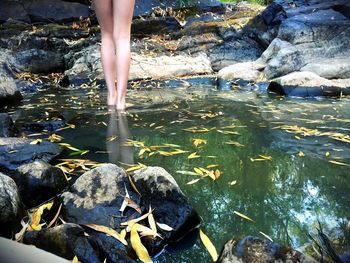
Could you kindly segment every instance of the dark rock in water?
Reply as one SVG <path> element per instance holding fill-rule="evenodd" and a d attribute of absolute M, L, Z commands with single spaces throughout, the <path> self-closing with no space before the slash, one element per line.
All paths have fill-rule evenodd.
<path fill-rule="evenodd" d="M 254 263 L 279 262 L 312 263 L 316 263 L 316 261 L 289 247 L 283 246 L 273 242 L 266 240 L 264 241 L 256 237 L 248 236 L 241 239 L 233 239 L 229 241 L 225 244 L 224 248 L 217 262 L 220 263 L 231 263 L 235 262 Z"/>
<path fill-rule="evenodd" d="M 0 232 L 0 236 L 4 236 L 10 238 L 16 233 L 20 224 L 21 219 L 25 214 L 18 190 L 17 186 L 13 179 L 1 173 L 0 174 L 0 225 L 1 223 Z"/>
<path fill-rule="evenodd" d="M 62 225 L 37 231 L 27 232 L 24 237 L 23 242 L 26 244 L 34 245 L 35 246 L 46 251 L 53 253 L 61 257 L 71 260 L 76 256 L 78 257 L 79 261 L 84 262 L 103 262 L 104 258 L 104 255 L 100 253 L 97 245 L 94 239 L 86 235 L 84 229 L 80 226 L 75 224 L 67 223 Z"/>
<path fill-rule="evenodd" d="M 25 139 L 19 138 L 10 137 L 8 138 L 0 138 L 0 170 L 8 170 L 12 171 L 23 164 L 32 162 L 36 160 L 42 160 L 48 162 L 60 153 L 61 151 L 57 145 L 53 143 L 47 141 L 43 141 L 37 144 L 31 144 L 34 140 Z"/>
<path fill-rule="evenodd" d="M 138 36 L 142 36 L 150 34 L 164 34 L 170 31 L 174 31 L 182 29 L 181 28 L 181 26 L 177 20 L 173 17 L 166 16 L 168 17 L 160 17 L 152 18 L 152 17 L 144 19 L 137 19 L 133 20 L 132 27 L 132 34 Z"/>
<path fill-rule="evenodd" d="M 68 222 L 72 222 L 80 224 L 97 224 L 115 228 L 119 226 L 127 217 L 132 215 L 136 211 L 127 210 L 130 212 L 124 214 L 125 218 L 117 217 L 121 215 L 119 211 L 125 196 L 125 189 L 127 189 L 131 199 L 138 203 L 139 196 L 133 191 L 127 176 L 123 170 L 117 166 L 112 164 L 105 164 L 88 172 L 87 172 L 80 176 L 72 186 L 69 192 L 64 192 L 62 196 L 64 204 L 62 210 L 64 217 Z"/>
<path fill-rule="evenodd" d="M 64 63 L 63 59 L 61 55 L 53 51 L 49 51 L 33 49 L 29 49 L 31 50 L 27 50 L 20 52 L 16 53 L 14 57 L 14 65 L 17 70 L 22 71 L 34 73 L 45 73 L 56 72 L 64 70 Z"/>
<path fill-rule="evenodd" d="M 65 122 L 62 120 L 52 120 L 54 121 L 37 122 L 31 123 L 27 123 L 22 126 L 22 128 L 24 131 L 35 132 L 40 132 L 44 130 L 50 131 L 54 131 L 61 128 L 65 127 Z"/>
<path fill-rule="evenodd" d="M 16 131 L 12 120 L 10 116 L 6 113 L 0 113 L 0 137 L 11 137 L 15 135 Z"/>
<path fill-rule="evenodd" d="M 320 96 L 331 97 L 340 97 L 346 95 L 350 95 L 350 88 L 349 79 L 337 80 L 330 80 L 323 78 L 319 76 L 314 73 L 304 71 L 306 72 L 295 72 L 275 79 L 268 85 L 268 90 L 277 94 L 282 95 L 301 97 L 316 97 Z"/>
<path fill-rule="evenodd" d="M 266 25 L 269 27 L 275 26 L 280 24 L 283 20 L 287 18 L 287 15 L 284 9 L 280 4 L 274 2 L 268 6 L 261 14 L 262 17 Z"/>
<path fill-rule="evenodd" d="M 16 173 L 14 174 L 13 178 L 18 186 L 23 199 L 25 204 L 29 207 L 33 207 L 53 197 L 63 190 L 68 184 L 65 176 L 62 171 L 58 168 L 52 166 L 42 161 L 35 161 L 35 162 L 22 165 L 16 169 Z"/>
<path fill-rule="evenodd" d="M 193 207 L 189 204 L 187 199 L 177 184 L 174 178 L 161 167 L 148 167 L 137 171 L 136 171 L 133 177 L 136 186 L 142 195 L 141 206 L 147 208 L 152 207 L 155 220 L 160 223 L 166 224 L 174 229 L 174 231 L 165 231 L 158 229 L 164 240 L 148 240 L 147 246 L 152 256 L 160 252 L 158 251 L 169 243 L 173 243 L 182 242 L 183 238 L 190 232 L 198 227 L 200 223 L 200 219 Z"/>

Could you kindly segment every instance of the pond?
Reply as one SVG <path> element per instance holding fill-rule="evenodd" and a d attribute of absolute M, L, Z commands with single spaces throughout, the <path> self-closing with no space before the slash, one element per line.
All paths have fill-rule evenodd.
<path fill-rule="evenodd" d="M 225 243 L 234 236 L 251 235 L 263 238 L 265 234 L 275 241 L 298 248 L 308 242 L 308 233 L 312 233 L 319 219 L 329 237 L 335 240 L 340 248 L 348 247 L 350 240 L 347 227 L 350 216 L 349 192 L 350 188 L 350 102 L 349 98 L 335 99 L 302 99 L 278 97 L 259 92 L 238 90 L 216 91 L 211 80 L 197 82 L 184 81 L 136 82 L 128 94 L 129 101 L 134 104 L 127 115 L 119 116 L 114 113 L 108 113 L 105 107 L 106 90 L 96 85 L 67 88 L 47 88 L 33 95 L 19 107 L 10 112 L 18 127 L 29 122 L 53 120 L 60 118 L 75 126 L 55 133 L 63 137 L 62 141 L 80 149 L 90 151 L 81 156 L 71 156 L 72 151 L 66 148 L 59 158 L 80 158 L 100 162 L 110 162 L 120 165 L 135 163 L 164 167 L 176 180 L 183 191 L 202 218 L 202 229 L 209 237 L 219 252 Z M 198 239 L 193 248 L 175 253 L 163 253 L 157 258 L 156 262 L 211 262 L 210 256 Z M 213 170 L 214 177 L 198 175 L 205 170 Z M 250 217 L 252 222 L 237 215 L 235 211 Z M 48 137 L 45 135 L 35 135 L 31 138 Z"/>

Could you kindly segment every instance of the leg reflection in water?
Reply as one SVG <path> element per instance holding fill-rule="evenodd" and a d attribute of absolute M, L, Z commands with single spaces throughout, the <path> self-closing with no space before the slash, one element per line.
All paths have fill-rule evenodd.
<path fill-rule="evenodd" d="M 128 127 L 128 122 L 126 114 L 117 111 L 110 113 L 110 118 L 107 133 L 106 147 L 109 154 L 109 162 L 117 165 L 122 167 L 127 165 L 134 164 L 133 150 L 133 146 L 125 144 L 128 139 L 132 139 L 131 134 Z"/>

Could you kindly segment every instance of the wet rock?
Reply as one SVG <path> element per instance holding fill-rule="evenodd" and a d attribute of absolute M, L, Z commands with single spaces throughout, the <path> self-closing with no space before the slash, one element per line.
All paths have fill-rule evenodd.
<path fill-rule="evenodd" d="M 46 73 L 62 71 L 64 68 L 64 62 L 61 55 L 53 51 L 49 51 L 34 49 L 29 49 L 31 50 L 26 50 L 15 54 L 13 66 L 19 71 L 29 72 L 34 73 Z"/>
<path fill-rule="evenodd" d="M 39 258 L 41 262 L 60 263 L 69 263 L 70 261 L 64 259 L 52 254 L 37 248 L 33 246 L 25 245 L 15 241 L 4 238 L 0 238 L 0 246 L 1 248 L 0 253 L 0 257 L 4 263 L 26 262 L 29 263 L 38 263 Z"/>
<path fill-rule="evenodd" d="M 0 23 L 7 21 L 9 19 L 18 20 L 26 22 L 30 22 L 30 19 L 28 14 L 24 8 L 22 3 L 18 1 L 7 1 L 5 0 L 1 2 L 0 15 Z"/>
<path fill-rule="evenodd" d="M 63 190 L 68 184 L 66 177 L 60 169 L 52 166 L 49 164 L 39 160 L 32 163 L 24 164 L 17 168 L 13 178 L 18 186 L 22 197 L 27 207 L 33 207 L 53 197 Z"/>
<path fill-rule="evenodd" d="M 0 236 L 4 236 L 10 238 L 15 234 L 18 229 L 18 226 L 20 226 L 20 221 L 24 214 L 23 205 L 21 201 L 17 186 L 13 179 L 1 173 L 0 174 L 0 222 L 1 226 L 0 231 Z"/>
<path fill-rule="evenodd" d="M 350 78 L 350 58 L 339 57 L 337 58 L 324 59 L 319 60 L 315 59 L 315 61 L 309 63 L 300 69 L 300 71 L 306 71 L 313 72 L 320 76 L 321 77 L 329 79 L 333 79 L 337 78 L 344 79 Z"/>
<path fill-rule="evenodd" d="M 100 254 L 98 247 L 94 239 L 86 235 L 84 230 L 81 226 L 74 224 L 68 223 L 62 225 L 37 231 L 27 232 L 24 236 L 23 243 L 33 245 L 39 248 L 57 255 L 66 259 L 71 260 L 76 256 L 78 257 L 79 261 L 86 262 L 103 262 L 104 258 L 102 254 Z"/>
<path fill-rule="evenodd" d="M 224 248 L 217 262 L 220 263 L 237 263 L 241 262 L 248 263 L 285 262 L 312 263 L 316 263 L 316 261 L 289 247 L 283 246 L 272 242 L 268 240 L 262 240 L 256 237 L 248 236 L 241 239 L 233 239 L 229 241 L 225 244 Z"/>
<path fill-rule="evenodd" d="M 6 113 L 0 113 L 0 137 L 11 137 L 15 135 L 16 131 L 11 117 Z"/>
<path fill-rule="evenodd" d="M 14 103 L 18 103 L 22 99 L 22 95 L 21 94 L 17 88 L 13 75 L 13 74 L 9 66 L 8 61 L 10 60 L 10 56 L 8 51 L 3 49 L 0 49 L 0 107 L 6 106 L 6 105 Z"/>
<path fill-rule="evenodd" d="M 156 18 L 151 17 L 144 19 L 145 18 L 139 19 L 134 19 L 132 25 L 132 34 L 139 37 L 148 35 L 153 34 L 164 34 L 169 32 L 172 31 L 180 30 L 181 26 L 177 19 L 173 17 L 169 16 L 164 16 L 166 17 L 154 17 Z"/>
<path fill-rule="evenodd" d="M 59 119 L 57 120 L 48 121 L 44 122 L 40 122 L 26 123 L 22 126 L 22 130 L 32 132 L 42 132 L 43 130 L 50 131 L 50 132 L 65 127 L 65 123 L 63 120 Z"/>
<path fill-rule="evenodd" d="M 287 18 L 287 15 L 282 5 L 279 4 L 275 2 L 274 2 L 268 6 L 261 14 L 261 16 L 268 27 L 272 27 L 278 25 L 284 20 Z"/>
<path fill-rule="evenodd" d="M 91 223 L 103 225 L 111 227 L 118 227 L 124 218 L 118 217 L 120 214 L 119 210 L 124 199 L 125 193 L 125 186 L 129 194 L 131 199 L 137 202 L 139 198 L 137 194 L 134 193 L 126 175 L 124 171 L 116 165 L 110 164 L 106 164 L 87 172 L 80 176 L 72 186 L 69 192 L 64 192 L 62 195 L 64 205 L 62 210 L 65 218 L 68 222 L 83 224 L 91 224 Z M 125 213 L 125 216 L 131 216 L 134 211 L 128 211 L 131 213 Z"/>
<path fill-rule="evenodd" d="M 269 85 L 268 90 L 278 94 L 283 95 L 302 97 L 330 96 L 334 96 L 339 97 L 345 95 L 350 95 L 350 90 L 349 79 L 337 80 L 329 80 L 321 77 L 311 72 L 294 72 L 289 74 L 273 80 Z"/>
<path fill-rule="evenodd" d="M 10 137 L 8 138 L 0 138 L 0 170 L 8 170 L 12 171 L 19 167 L 20 165 L 32 162 L 36 160 L 42 160 L 46 162 L 49 161 L 60 153 L 60 149 L 57 145 L 50 142 L 44 141 L 40 143 L 36 144 L 31 144 L 34 140 L 18 138 Z"/>
<path fill-rule="evenodd" d="M 146 244 L 153 255 L 158 253 L 167 243 L 173 244 L 183 242 L 187 234 L 197 228 L 200 223 L 199 217 L 177 184 L 175 180 L 167 171 L 160 167 L 148 167 L 136 171 L 133 177 L 135 184 L 141 195 L 141 206 L 146 208 L 151 207 L 155 210 L 153 212 L 156 222 L 157 222 L 166 224 L 174 229 L 174 231 L 165 231 L 158 229 L 164 239 L 162 240 L 157 239 L 153 240 L 149 240 Z"/>

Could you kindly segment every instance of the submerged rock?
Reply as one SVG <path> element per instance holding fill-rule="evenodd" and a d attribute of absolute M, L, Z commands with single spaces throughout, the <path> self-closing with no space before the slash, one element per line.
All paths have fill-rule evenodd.
<path fill-rule="evenodd" d="M 225 244 L 224 248 L 217 262 L 220 263 L 255 263 L 278 262 L 313 263 L 317 262 L 311 258 L 307 257 L 298 251 L 292 249 L 292 248 L 280 245 L 267 240 L 262 240 L 256 237 L 248 236 L 241 239 L 233 239 L 229 241 Z"/>
<path fill-rule="evenodd" d="M 8 170 L 12 171 L 21 165 L 32 162 L 36 160 L 41 160 L 47 162 L 49 161 L 59 154 L 61 151 L 57 145 L 53 143 L 46 141 L 39 142 L 36 144 L 34 144 L 35 140 L 18 138 L 11 137 L 7 138 L 0 138 L 0 170 Z"/>
<path fill-rule="evenodd" d="M 24 215 L 24 211 L 20 196 L 18 190 L 17 186 L 13 179 L 1 173 L 0 174 L 0 222 L 1 226 L 0 231 L 0 236 L 5 236 L 11 239 L 18 229 L 20 225 L 20 220 Z"/>
<path fill-rule="evenodd" d="M 311 72 L 294 72 L 287 75 L 275 79 L 269 84 L 268 89 L 270 91 L 276 93 L 280 95 L 284 95 L 302 97 L 332 96 L 339 97 L 345 95 L 350 95 L 350 85 L 349 79 L 337 80 L 329 80 L 321 77 Z"/>
<path fill-rule="evenodd" d="M 62 191 L 68 184 L 67 180 L 63 172 L 58 168 L 52 166 L 44 161 L 39 160 L 32 163 L 24 164 L 17 168 L 13 178 L 18 186 L 22 197 L 23 197 L 24 203 L 29 207 L 33 207 L 53 197 Z"/>
<path fill-rule="evenodd" d="M 76 256 L 78 257 L 79 261 L 84 262 L 103 262 L 104 258 L 105 258 L 103 254 L 100 254 L 98 247 L 94 239 L 86 235 L 84 230 L 81 226 L 74 224 L 68 223 L 62 225 L 51 228 L 47 228 L 39 231 L 34 231 L 28 232 L 24 235 L 23 244 L 33 245 L 39 248 L 44 250 L 55 254 L 66 259 L 71 260 Z"/>
<path fill-rule="evenodd" d="M 15 130 L 15 128 L 12 120 L 10 116 L 6 113 L 0 113 L 0 137 L 11 137 L 15 135 L 16 128 Z"/>

